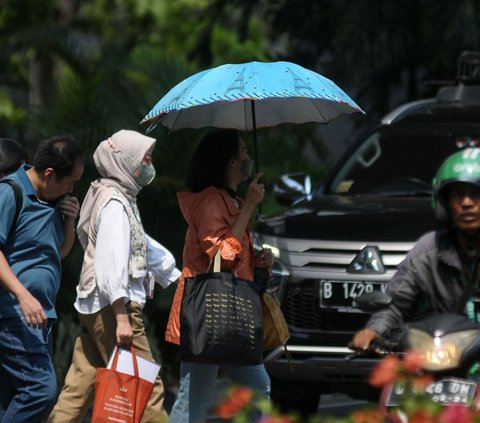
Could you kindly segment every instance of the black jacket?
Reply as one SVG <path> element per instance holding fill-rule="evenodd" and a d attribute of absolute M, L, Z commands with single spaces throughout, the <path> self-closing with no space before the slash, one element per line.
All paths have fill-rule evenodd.
<path fill-rule="evenodd" d="M 402 327 L 404 322 L 410 322 L 432 314 L 446 312 L 458 312 L 458 309 L 463 310 L 465 306 L 460 304 L 462 295 L 468 282 L 467 274 L 462 265 L 455 237 L 455 231 L 438 231 L 428 233 L 420 238 L 400 264 L 396 273 L 387 285 L 387 292 L 393 299 L 392 304 L 389 308 L 373 314 L 367 324 L 367 328 L 374 330 L 385 336 L 393 329 Z"/>

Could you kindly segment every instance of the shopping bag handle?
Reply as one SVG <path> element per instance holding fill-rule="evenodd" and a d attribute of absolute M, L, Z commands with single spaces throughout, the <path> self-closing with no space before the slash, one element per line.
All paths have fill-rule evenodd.
<path fill-rule="evenodd" d="M 132 355 L 133 366 L 134 372 L 134 376 L 138 378 L 139 376 L 138 366 L 136 353 L 133 344 L 130 346 L 130 350 Z M 117 369 L 117 365 L 120 347 L 116 346 L 115 348 L 116 348 L 113 361 L 112 364 L 112 369 L 116 371 Z"/>
<path fill-rule="evenodd" d="M 221 247 L 219 247 L 215 255 L 210 262 L 208 267 L 207 269 L 207 273 L 209 273 L 213 262 L 213 272 L 216 273 L 220 272 L 221 270 Z"/>
<path fill-rule="evenodd" d="M 219 248 L 214 258 L 214 263 L 213 270 L 216 274 L 217 273 L 221 271 L 221 248 Z"/>

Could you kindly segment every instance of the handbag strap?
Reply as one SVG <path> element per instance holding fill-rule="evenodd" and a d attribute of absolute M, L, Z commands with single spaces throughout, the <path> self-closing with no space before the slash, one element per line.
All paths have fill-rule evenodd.
<path fill-rule="evenodd" d="M 211 268 L 212 268 L 212 262 L 213 264 L 213 273 L 214 271 L 216 273 L 221 272 L 221 247 L 219 247 L 215 255 L 210 262 L 208 267 L 206 273 L 209 273 Z"/>
<path fill-rule="evenodd" d="M 220 247 L 217 251 L 217 252 L 214 257 L 213 264 L 214 264 L 213 268 L 213 272 L 217 273 L 221 271 L 221 249 Z"/>
<path fill-rule="evenodd" d="M 139 376 L 138 365 L 137 358 L 134 346 L 133 347 L 133 343 L 130 347 L 132 358 L 134 374 L 134 376 L 138 378 Z M 116 371 L 118 362 L 119 352 L 120 348 L 117 346 L 115 350 L 115 352 L 112 364 L 112 369 Z"/>
<path fill-rule="evenodd" d="M 134 374 L 138 381 L 139 375 L 137 358 L 134 346 L 131 343 L 130 348 L 130 349 L 132 357 L 134 372 Z M 133 421 L 136 421 L 136 403 L 133 409 Z M 138 395 L 139 393 L 138 388 L 138 384 L 136 384 L 136 402 L 138 399 Z"/>
<path fill-rule="evenodd" d="M 133 347 L 133 343 L 131 346 L 131 351 L 133 364 L 134 372 L 135 377 L 139 377 L 138 365 L 137 358 L 134 346 Z"/>
<path fill-rule="evenodd" d="M 117 370 L 117 366 L 119 353 L 119 348 L 117 347 L 115 347 L 115 351 L 113 360 L 112 365 L 112 369 L 116 371 Z"/>

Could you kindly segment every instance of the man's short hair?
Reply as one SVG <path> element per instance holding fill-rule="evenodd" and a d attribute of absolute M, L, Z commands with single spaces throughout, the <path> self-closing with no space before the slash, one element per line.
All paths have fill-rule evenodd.
<path fill-rule="evenodd" d="M 73 136 L 69 135 L 58 135 L 42 141 L 39 145 L 36 151 L 33 163 L 35 170 L 40 173 L 44 172 L 48 168 L 53 168 L 59 180 L 71 174 L 74 168 L 79 161 L 83 163 L 83 154 L 79 144 Z"/>

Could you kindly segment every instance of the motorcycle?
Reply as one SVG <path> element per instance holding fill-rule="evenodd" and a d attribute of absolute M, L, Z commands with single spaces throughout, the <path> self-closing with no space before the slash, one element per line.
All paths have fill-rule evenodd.
<path fill-rule="evenodd" d="M 467 377 L 474 364 L 480 361 L 480 325 L 472 321 L 464 315 L 445 313 L 430 316 L 419 321 L 407 324 L 393 339 L 386 339 L 380 338 L 374 341 L 367 352 L 363 351 L 355 351 L 350 358 L 354 358 L 361 354 L 373 354 L 377 355 L 394 354 L 401 357 L 409 350 L 421 358 L 421 371 L 423 375 L 430 375 L 432 381 L 424 387 L 424 393 L 433 401 L 444 406 L 452 405 L 467 406 L 473 405 L 475 409 L 480 410 L 480 383 Z M 388 418 L 394 422 L 407 422 L 408 419 L 404 411 L 399 408 L 400 400 L 405 393 L 406 385 L 405 381 L 394 381 L 384 386 L 380 396 L 380 407 Z M 392 300 L 388 295 L 381 292 L 366 293 L 354 300 L 354 306 L 363 311 L 369 312 L 376 311 L 389 306 Z M 480 379 L 480 372 L 476 379 Z"/>

